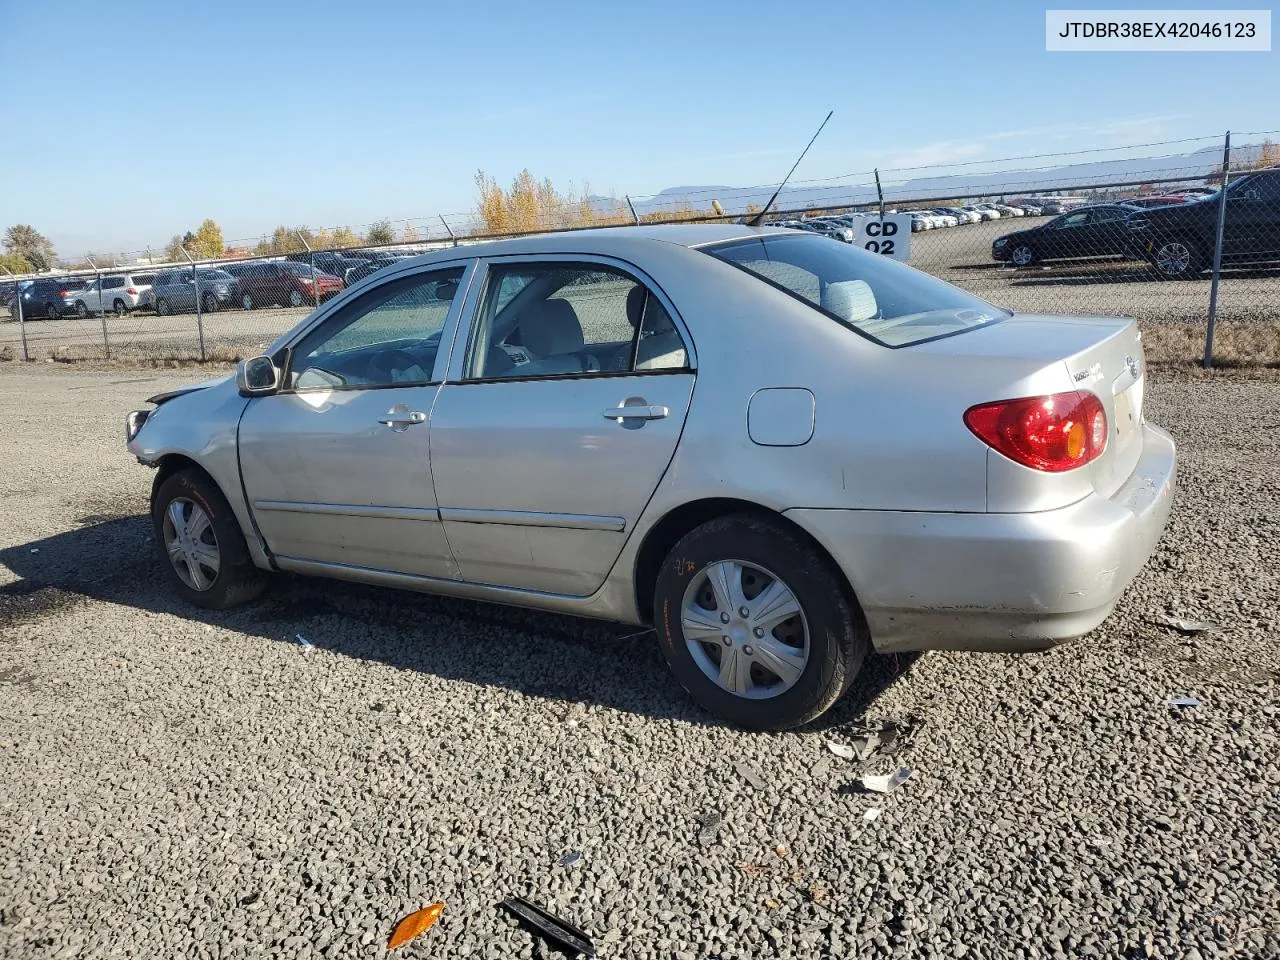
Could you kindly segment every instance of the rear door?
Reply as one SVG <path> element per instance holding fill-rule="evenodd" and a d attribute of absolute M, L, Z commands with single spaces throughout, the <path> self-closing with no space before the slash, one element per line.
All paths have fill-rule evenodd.
<path fill-rule="evenodd" d="M 1087 231 L 1088 235 L 1087 244 L 1091 256 L 1119 256 L 1123 254 L 1127 240 L 1127 232 L 1125 228 L 1125 211 L 1118 207 L 1099 207 L 1091 211 Z"/>
<path fill-rule="evenodd" d="M 694 383 L 693 358 L 666 302 L 648 279 L 632 266 L 603 258 L 546 256 L 538 258 L 503 258 L 490 261 L 473 287 L 464 316 L 474 317 L 470 329 L 460 328 L 447 381 L 442 387 L 431 419 L 432 468 L 446 534 L 464 580 L 576 596 L 588 595 L 601 585 L 671 461 L 687 414 Z"/>

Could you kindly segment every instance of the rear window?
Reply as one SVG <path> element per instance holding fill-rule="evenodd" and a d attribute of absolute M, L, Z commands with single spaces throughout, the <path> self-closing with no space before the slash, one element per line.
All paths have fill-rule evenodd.
<path fill-rule="evenodd" d="M 311 268 L 309 264 L 305 264 L 289 261 L 279 264 L 285 270 L 299 276 L 311 276 Z"/>
<path fill-rule="evenodd" d="M 777 234 L 701 247 L 701 251 L 732 264 L 804 302 L 865 337 L 888 347 L 900 347 L 948 336 L 994 323 L 1008 316 L 1007 312 L 940 280 L 879 255 L 817 235 Z"/>
<path fill-rule="evenodd" d="M 150 285 L 154 283 L 155 278 L 155 274 L 146 273 L 148 274 L 134 274 L 132 277 L 134 285 Z"/>

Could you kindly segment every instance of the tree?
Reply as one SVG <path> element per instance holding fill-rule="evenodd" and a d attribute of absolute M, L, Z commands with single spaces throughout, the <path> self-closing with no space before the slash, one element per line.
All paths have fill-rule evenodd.
<path fill-rule="evenodd" d="M 332 244 L 334 248 L 343 248 L 357 246 L 362 242 L 355 233 L 346 226 L 334 228 L 332 239 Z"/>
<path fill-rule="evenodd" d="M 26 259 L 19 254 L 13 253 L 4 253 L 0 255 L 0 267 L 14 274 L 24 274 L 30 272 L 31 268 Z"/>
<path fill-rule="evenodd" d="M 221 256 L 225 249 L 225 245 L 222 231 L 218 224 L 211 219 L 206 218 L 192 236 L 192 240 L 188 248 L 193 257 L 201 259 L 211 259 Z"/>
<path fill-rule="evenodd" d="M 477 171 L 475 182 L 477 190 L 477 215 L 483 226 L 480 232 L 498 234 L 560 229 L 572 227 L 627 222 L 629 217 L 624 207 L 615 199 L 601 202 L 598 210 L 586 188 L 580 193 L 572 189 L 560 192 L 547 177 L 537 181 L 526 168 L 513 180 L 510 189 L 503 189 L 492 176 L 483 171 Z"/>
<path fill-rule="evenodd" d="M 6 253 L 19 256 L 26 262 L 28 271 L 41 272 L 51 269 L 54 264 L 56 254 L 53 243 L 37 231 L 31 225 L 19 224 L 7 228 L 3 243 Z"/>
<path fill-rule="evenodd" d="M 165 260 L 169 262 L 185 262 L 183 240 L 182 236 L 174 234 L 168 242 L 165 249 Z"/>
<path fill-rule="evenodd" d="M 366 235 L 366 240 L 370 245 L 387 244 L 394 243 L 396 238 L 389 219 L 384 219 L 371 224 Z"/>

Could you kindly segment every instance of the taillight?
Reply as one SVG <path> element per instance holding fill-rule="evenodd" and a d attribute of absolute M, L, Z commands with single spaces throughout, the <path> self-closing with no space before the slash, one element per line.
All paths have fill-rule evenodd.
<path fill-rule="evenodd" d="M 1097 458 L 1105 450 L 1108 434 L 1107 418 L 1101 400 L 1092 392 L 1073 391 L 1046 396 L 1013 399 L 978 405 L 966 410 L 964 422 L 972 432 L 991 447 L 1015 462 L 1034 469 L 1049 472 L 1061 472 L 1082 466 Z"/>
<path fill-rule="evenodd" d="M 71 298 L 72 292 L 68 290 L 60 290 L 57 295 L 60 298 L 66 299 Z"/>
<path fill-rule="evenodd" d="M 130 287 L 125 291 L 127 295 L 133 296 L 137 296 L 138 292 L 136 288 Z"/>

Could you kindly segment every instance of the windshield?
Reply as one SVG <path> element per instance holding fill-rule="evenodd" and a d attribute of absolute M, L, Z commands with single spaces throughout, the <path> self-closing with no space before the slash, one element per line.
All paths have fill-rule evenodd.
<path fill-rule="evenodd" d="M 705 253 L 732 264 L 789 293 L 864 336 L 890 347 L 900 347 L 966 331 L 1001 320 L 1009 313 L 940 280 L 876 254 L 820 236 L 771 234 L 756 238 L 737 240 L 702 248 Z"/>

